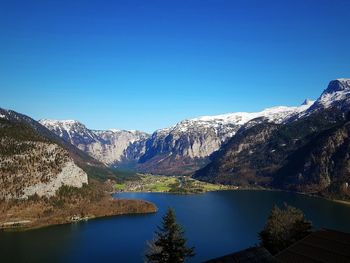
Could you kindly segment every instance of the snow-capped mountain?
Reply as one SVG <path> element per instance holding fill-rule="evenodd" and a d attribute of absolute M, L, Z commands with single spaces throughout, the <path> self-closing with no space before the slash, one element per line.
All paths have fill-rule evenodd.
<path fill-rule="evenodd" d="M 91 131 L 92 130 L 87 129 L 85 125 L 77 121 L 73 120 L 54 120 L 42 119 L 44 120 L 39 120 L 39 124 L 40 123 L 47 128 L 59 136 L 63 139 L 83 150 L 83 149 L 80 145 L 84 145 L 92 143 L 98 141 L 98 136 Z"/>
<path fill-rule="evenodd" d="M 0 142 L 3 146 L 3 161 L 0 157 L 0 169 L 10 171 L 6 178 L 12 178 L 12 170 L 17 170 L 16 176 L 26 179 L 22 174 L 30 174 L 29 181 L 24 180 L 22 185 L 33 186 L 24 193 L 13 188 L 3 187 L 11 192 L 0 193 L 4 197 L 9 196 L 24 197 L 34 193 L 47 194 L 47 189 L 40 184 L 47 177 L 56 185 L 61 183 L 80 186 L 86 182 L 86 174 L 77 168 L 93 162 L 107 168 L 91 156 L 112 167 L 130 165 L 142 172 L 173 175 L 193 174 L 197 170 L 194 176 L 208 181 L 235 184 L 254 185 L 258 184 L 301 191 L 324 191 L 321 193 L 343 193 L 350 197 L 350 190 L 343 191 L 348 185 L 348 155 L 350 131 L 350 79 L 338 79 L 332 81 L 315 102 L 306 99 L 302 105 L 295 107 L 279 106 L 265 109 L 259 112 L 240 112 L 211 116 L 205 116 L 181 121 L 174 126 L 156 131 L 151 135 L 142 132 L 111 129 L 102 131 L 89 129 L 82 123 L 72 120 L 61 121 L 51 120 L 41 120 L 40 124 L 33 119 L 10 110 L 0 109 L 0 129 L 4 137 Z M 27 151 L 23 158 L 16 155 L 12 159 L 25 164 L 24 168 L 19 170 L 6 160 L 7 151 L 19 147 Z M 27 169 L 33 161 L 37 160 L 39 155 L 40 161 L 35 169 L 45 172 L 41 174 Z M 76 177 L 67 176 L 73 171 Z M 14 142 L 17 147 L 9 147 Z M 59 171 L 64 171 L 63 178 Z M 320 182 L 315 183 L 314 177 Z M 4 183 L 11 185 L 9 180 Z"/>
<path fill-rule="evenodd" d="M 350 200 L 350 190 L 349 186 L 350 174 L 349 152 L 350 148 L 350 79 L 338 79 L 330 82 L 327 88 L 312 106 L 282 124 L 260 123 L 240 129 L 234 137 L 221 147 L 219 152 L 213 155 L 209 164 L 195 172 L 194 177 L 206 181 L 227 184 L 250 186 L 261 186 L 280 189 L 317 194 L 327 197 L 346 200 Z"/>
<path fill-rule="evenodd" d="M 144 172 L 171 174 L 177 173 L 182 174 L 190 173 L 207 163 L 209 155 L 216 151 L 244 125 L 253 120 L 257 122 L 265 122 L 282 123 L 306 110 L 312 105 L 313 101 L 307 101 L 300 106 L 296 107 L 279 106 L 266 109 L 260 112 L 241 112 L 212 116 L 207 116 L 181 121 L 172 127 L 158 130 L 154 132 L 151 136 L 143 132 L 137 131 L 118 130 L 114 129 L 101 131 L 88 129 L 85 125 L 77 121 L 71 120 L 40 120 L 40 123 L 65 140 L 69 142 L 98 160 L 110 166 L 117 167 L 124 164 L 137 163 L 137 169 Z"/>
<path fill-rule="evenodd" d="M 269 108 L 259 112 L 241 112 L 212 116 L 207 116 L 181 121 L 172 127 L 158 130 L 152 134 L 151 138 L 146 142 L 146 152 L 140 159 L 139 170 L 148 172 L 170 174 L 175 173 L 190 173 L 205 163 L 211 154 L 216 151 L 244 125 L 253 120 L 260 121 L 278 123 L 282 123 L 287 121 L 291 118 L 307 110 L 314 102 L 307 99 L 301 106 L 295 107 L 291 107 L 281 106 Z"/>
<path fill-rule="evenodd" d="M 74 120 L 44 120 L 46 119 L 38 121 L 43 125 L 56 134 L 65 140 L 69 142 L 98 160 L 110 166 L 114 166 L 124 160 L 128 159 L 131 151 L 139 155 L 143 154 L 144 148 L 143 142 L 148 138 L 148 134 L 138 131 L 132 131 L 112 129 L 103 131 L 99 130 L 90 130 L 83 124 Z M 132 150 L 127 148 L 129 147 L 133 148 L 136 142 L 138 142 L 137 149 Z"/>
<path fill-rule="evenodd" d="M 278 106 L 265 109 L 259 112 L 244 112 L 230 113 L 221 115 L 211 116 L 205 116 L 189 120 L 189 121 L 196 122 L 201 125 L 207 125 L 213 126 L 234 124 L 237 125 L 242 125 L 246 123 L 251 120 L 258 118 L 264 118 L 270 122 L 277 123 L 282 123 L 291 117 L 295 115 L 308 109 L 314 102 L 314 101 L 307 99 L 300 106 L 292 107 L 282 106 Z"/>
<path fill-rule="evenodd" d="M 349 108 L 350 104 L 350 79 L 342 78 L 331 81 L 328 86 L 323 92 L 319 98 L 315 101 L 314 105 L 307 110 L 306 113 L 308 115 L 318 110 L 322 110 L 323 109 L 332 107 L 336 107 L 341 110 Z"/>
<path fill-rule="evenodd" d="M 87 129 L 81 122 L 70 120 L 62 121 L 42 120 L 39 122 L 59 136 L 95 158 L 110 166 L 116 167 L 126 163 L 135 164 L 138 171 L 165 174 L 190 174 L 209 162 L 209 157 L 231 138 L 240 130 L 246 130 L 260 123 L 271 123 L 281 125 L 293 122 L 314 112 L 327 108 L 335 107 L 341 110 L 350 107 L 350 79 L 338 79 L 330 82 L 327 88 L 316 101 L 306 100 L 302 105 L 294 107 L 280 106 L 265 109 L 259 112 L 240 112 L 211 116 L 205 116 L 184 120 L 171 127 L 157 130 L 151 135 L 137 131 L 113 130 L 99 131 Z"/>

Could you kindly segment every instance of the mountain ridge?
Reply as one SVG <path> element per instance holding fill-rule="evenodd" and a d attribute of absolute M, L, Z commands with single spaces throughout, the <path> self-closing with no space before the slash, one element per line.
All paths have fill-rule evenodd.
<path fill-rule="evenodd" d="M 310 108 L 301 114 L 293 118 L 291 122 L 284 124 L 273 125 L 266 123 L 260 123 L 242 127 L 234 137 L 220 149 L 209 164 L 195 172 L 194 177 L 205 181 L 253 187 L 259 186 L 271 188 L 289 190 L 312 194 L 322 195 L 329 198 L 346 200 L 350 200 L 350 190 L 348 186 L 350 179 L 350 161 L 348 153 L 349 149 L 349 141 L 350 81 L 346 79 L 332 81 Z"/>
<path fill-rule="evenodd" d="M 116 167 L 122 167 L 125 163 L 137 171 L 164 174 L 190 174 L 207 163 L 210 155 L 219 149 L 221 145 L 234 135 L 241 126 L 254 119 L 260 118 L 266 121 L 281 123 L 298 114 L 305 111 L 312 105 L 313 101 L 307 100 L 301 105 L 293 107 L 281 106 L 267 108 L 259 112 L 240 112 L 209 116 L 203 116 L 195 118 L 183 120 L 170 127 L 157 130 L 150 135 L 140 131 L 131 131 L 115 129 L 104 130 L 91 130 L 78 121 L 69 120 L 63 121 L 41 119 L 39 122 L 44 125 L 59 136 L 109 166 Z M 174 171 L 173 165 L 177 167 Z"/>
<path fill-rule="evenodd" d="M 140 131 L 131 131 L 115 129 L 103 130 L 90 130 L 85 125 L 78 121 L 74 120 L 54 120 L 42 119 L 38 121 L 51 131 L 66 141 L 107 165 L 113 167 L 123 158 L 127 158 L 127 156 L 124 152 L 128 146 L 136 141 L 141 141 L 147 138 L 148 134 Z"/>
<path fill-rule="evenodd" d="M 149 134 L 139 131 L 129 131 L 117 129 L 102 130 L 90 130 L 83 124 L 74 120 L 66 120 L 60 121 L 43 119 L 39 123 L 27 116 L 8 110 L 0 110 L 0 119 L 16 122 L 24 122 L 38 133 L 68 150 L 69 154 L 79 166 L 85 170 L 89 170 L 89 162 L 102 169 L 109 167 L 130 167 L 138 172 L 169 175 L 192 175 L 196 178 L 207 181 L 247 186 L 252 185 L 293 189 L 302 189 L 302 187 L 286 185 L 284 180 L 288 178 L 295 178 L 295 174 L 287 174 L 285 167 L 299 156 L 304 156 L 305 161 L 304 166 L 311 162 L 313 167 L 318 167 L 332 171 L 331 162 L 327 159 L 328 166 L 323 166 L 319 163 L 313 163 L 304 152 L 312 153 L 316 160 L 327 160 L 316 155 L 321 151 L 316 145 L 326 142 L 324 148 L 330 147 L 323 155 L 333 152 L 338 153 L 332 155 L 331 159 L 338 158 L 342 166 L 337 166 L 339 171 L 346 171 L 346 156 L 340 154 L 341 150 L 332 151 L 331 147 L 347 147 L 345 142 L 347 138 L 346 132 L 349 125 L 343 127 L 337 135 L 330 135 L 329 140 L 317 140 L 319 135 L 343 123 L 347 119 L 350 106 L 350 79 L 338 79 L 330 82 L 316 101 L 305 100 L 300 106 L 293 107 L 281 106 L 268 108 L 258 112 L 241 112 L 199 117 L 181 121 L 170 127 L 157 130 L 153 133 Z M 319 192 L 327 192 L 332 185 L 333 173 L 320 173 L 329 180 L 329 185 L 323 188 L 319 185 Z M 303 150 L 308 144 L 311 150 Z M 299 167 L 299 171 L 308 172 Z M 342 186 L 348 182 L 340 182 Z M 292 182 L 297 185 L 297 180 Z M 305 181 L 305 186 L 310 182 Z M 343 141 L 339 139 L 343 135 Z"/>

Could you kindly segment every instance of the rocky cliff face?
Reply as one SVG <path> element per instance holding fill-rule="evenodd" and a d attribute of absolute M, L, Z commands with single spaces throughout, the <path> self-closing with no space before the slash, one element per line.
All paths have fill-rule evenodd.
<path fill-rule="evenodd" d="M 65 185 L 79 188 L 88 183 L 88 178 L 86 173 L 79 167 L 75 163 L 68 151 L 54 141 L 44 136 L 37 131 L 40 130 L 40 124 L 35 124 L 35 121 L 25 116 L 12 111 L 7 111 L 0 108 L 0 199 L 25 199 L 35 194 L 42 196 L 53 196 L 60 187 Z M 37 126 L 37 129 L 32 128 Z M 42 127 L 43 131 L 46 129 Z"/>
<path fill-rule="evenodd" d="M 247 113 L 245 112 L 232 113 L 215 116 L 208 116 L 182 121 L 170 128 L 163 129 L 159 130 L 152 134 L 151 138 L 147 140 L 145 154 L 139 159 L 138 169 L 145 172 L 149 172 L 161 174 L 191 174 L 209 161 L 209 156 L 217 150 L 232 137 L 233 137 L 240 128 L 248 123 L 285 123 L 291 118 L 305 111 L 312 105 L 313 101 L 308 101 L 297 107 L 287 107 L 281 106 L 266 109 L 260 112 Z"/>
<path fill-rule="evenodd" d="M 145 145 L 146 141 L 150 136 L 146 133 L 138 131 L 114 130 L 108 130 L 106 131 L 94 131 L 98 136 L 104 140 L 101 143 L 103 150 L 98 157 L 98 159 L 103 160 L 107 164 L 118 167 L 119 164 L 128 162 L 132 162 L 139 159 L 139 157 L 143 155 L 145 151 Z"/>
<path fill-rule="evenodd" d="M 91 156 L 112 167 L 119 167 L 130 166 L 139 171 L 149 173 L 173 175 L 176 174 L 191 174 L 208 163 L 210 155 L 217 150 L 234 135 L 243 126 L 260 123 L 284 123 L 304 112 L 312 105 L 313 101 L 307 101 L 298 107 L 287 107 L 281 106 L 266 109 L 260 112 L 256 112 L 248 113 L 244 112 L 232 113 L 214 116 L 205 116 L 198 118 L 181 121 L 172 127 L 158 130 L 150 136 L 145 133 L 137 131 L 114 130 L 100 131 L 89 130 L 82 124 L 76 121 L 64 121 L 42 120 L 39 122 L 66 141 L 71 143 Z"/>
<path fill-rule="evenodd" d="M 143 154 L 145 142 L 148 137 L 149 136 L 145 133 L 137 131 L 115 130 L 117 129 L 102 131 L 90 130 L 84 125 L 78 121 L 70 120 L 59 121 L 55 120 L 40 120 L 39 122 L 64 140 L 72 144 L 93 157 L 109 166 L 116 167 L 122 162 L 126 162 Z"/>

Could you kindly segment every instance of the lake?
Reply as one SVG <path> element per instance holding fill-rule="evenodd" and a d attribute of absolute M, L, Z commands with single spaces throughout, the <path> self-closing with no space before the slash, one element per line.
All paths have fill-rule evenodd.
<path fill-rule="evenodd" d="M 149 200 L 157 205 L 159 211 L 154 214 L 112 217 L 92 220 L 85 222 L 49 227 L 32 231 L 12 233 L 0 232 L 0 262 L 143 262 L 143 257 L 146 240 L 152 239 L 154 231 L 168 207 L 174 207 L 177 216 L 178 222 L 183 225 L 189 245 L 195 246 L 196 256 L 189 262 L 197 262 L 219 256 L 252 246 L 258 243 L 257 233 L 263 228 L 273 204 L 281 205 L 285 202 L 303 210 L 316 228 L 325 227 L 343 231 L 350 232 L 350 206 L 321 199 L 285 192 L 259 191 L 223 191 L 194 195 L 183 195 L 152 193 L 125 193 L 115 194 L 115 198 L 133 198 Z"/>

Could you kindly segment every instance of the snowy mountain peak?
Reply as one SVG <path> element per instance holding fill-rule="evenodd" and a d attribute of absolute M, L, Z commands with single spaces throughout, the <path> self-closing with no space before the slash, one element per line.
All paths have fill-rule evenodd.
<path fill-rule="evenodd" d="M 215 151 L 219 149 L 221 145 L 233 136 L 244 125 L 251 121 L 256 119 L 255 123 L 260 122 L 284 123 L 291 118 L 308 109 L 312 103 L 311 101 L 303 105 L 295 107 L 279 106 L 265 109 L 259 112 L 240 112 L 211 116 L 204 116 L 196 118 L 184 120 L 171 127 L 158 130 L 154 133 L 150 139 L 145 155 L 142 157 L 141 162 L 154 159 L 157 154 L 167 155 L 166 159 L 173 158 L 180 160 L 179 158 L 206 158 Z"/>
<path fill-rule="evenodd" d="M 86 128 L 86 126 L 78 121 L 74 120 L 59 120 L 41 119 L 43 120 L 39 120 L 39 123 L 55 133 L 62 138 L 69 142 L 73 144 L 80 143 L 82 137 L 84 140 L 95 141 L 96 139 L 96 135 L 92 133 L 89 129 Z"/>
<path fill-rule="evenodd" d="M 340 78 L 336 79 L 337 81 L 342 82 L 348 82 L 349 83 L 350 82 L 350 78 Z"/>
<path fill-rule="evenodd" d="M 303 103 L 302 102 L 301 106 L 309 105 L 310 106 L 316 101 L 309 99 L 305 99 Z"/>
<path fill-rule="evenodd" d="M 175 125 L 167 128 L 157 130 L 155 133 L 159 136 L 165 136 L 171 133 L 186 133 L 193 131 L 203 132 L 208 129 L 214 130 L 217 134 L 224 133 L 229 136 L 232 136 L 238 129 L 240 127 L 253 119 L 262 118 L 270 122 L 277 123 L 282 123 L 286 121 L 290 118 L 299 114 L 307 110 L 315 101 L 310 100 L 306 100 L 301 106 L 292 107 L 284 106 L 277 106 L 265 109 L 259 112 L 242 112 L 228 113 L 219 115 L 207 116 L 203 116 L 191 119 L 187 119 L 179 122 Z"/>
<path fill-rule="evenodd" d="M 117 133 L 121 131 L 122 130 L 113 128 L 111 129 L 106 130 L 112 132 L 114 133 Z"/>
<path fill-rule="evenodd" d="M 330 81 L 330 82 L 326 90 L 325 90 L 323 94 L 326 93 L 332 93 L 342 91 L 350 91 L 350 79 L 345 78 L 341 78 L 339 79 L 338 79 Z"/>
<path fill-rule="evenodd" d="M 74 120 L 56 120 L 46 119 L 42 119 L 38 122 L 45 126 L 60 127 L 64 127 L 65 129 L 69 129 L 75 126 L 82 126 L 86 127 L 83 124 L 78 121 Z"/>
<path fill-rule="evenodd" d="M 317 110 L 332 107 L 336 107 L 340 109 L 347 108 L 350 106 L 350 79 L 344 78 L 333 80 L 328 84 L 328 86 L 317 100 L 309 109 L 306 114 L 309 114 Z"/>
<path fill-rule="evenodd" d="M 140 134 L 146 134 L 144 135 L 148 134 L 142 131 L 136 130 L 129 130 L 119 129 L 111 128 L 113 129 L 109 129 L 104 131 L 93 131 L 96 132 L 102 132 L 106 133 L 104 132 L 119 133 L 128 133 L 137 135 Z"/>
<path fill-rule="evenodd" d="M 113 165 L 124 159 L 129 158 L 128 154 L 136 155 L 143 151 L 143 142 L 148 138 L 148 134 L 138 131 L 129 131 L 116 129 L 104 130 L 90 130 L 83 124 L 74 120 L 40 120 L 39 122 L 54 133 L 100 161 L 108 165 Z M 138 143 L 140 145 L 139 149 L 134 150 L 133 146 Z"/>
<path fill-rule="evenodd" d="M 281 106 L 277 106 L 265 109 L 259 112 L 239 112 L 213 116 L 204 116 L 197 118 L 191 119 L 188 121 L 199 122 L 214 122 L 222 124 L 231 124 L 242 125 L 253 119 L 263 117 L 267 119 L 272 122 L 280 123 L 291 117 L 291 116 L 306 110 L 313 104 L 313 101 L 309 100 L 304 102 L 301 106 L 295 107 Z"/>

